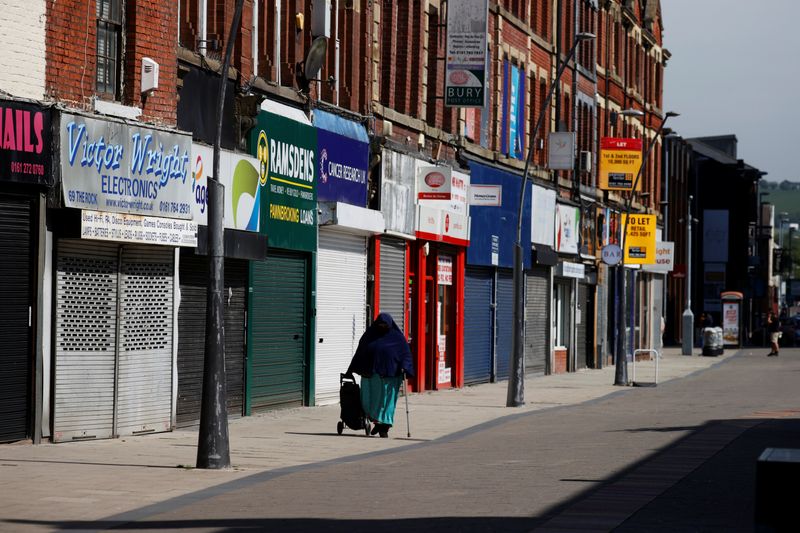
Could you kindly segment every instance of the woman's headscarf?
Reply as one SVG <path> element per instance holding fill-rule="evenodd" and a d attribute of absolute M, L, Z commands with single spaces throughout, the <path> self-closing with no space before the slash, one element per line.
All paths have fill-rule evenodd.
<path fill-rule="evenodd" d="M 413 363 L 407 339 L 388 313 L 380 313 L 373 324 L 369 326 L 360 339 L 358 347 L 347 372 L 354 372 L 367 377 L 377 374 L 383 377 L 391 377 L 398 376 L 403 371 L 410 376 L 414 375 Z M 381 323 L 388 325 L 388 331 L 381 328 Z"/>

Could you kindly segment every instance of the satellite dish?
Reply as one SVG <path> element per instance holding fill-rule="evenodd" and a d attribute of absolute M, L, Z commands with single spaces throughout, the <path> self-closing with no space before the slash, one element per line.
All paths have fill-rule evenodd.
<path fill-rule="evenodd" d="M 304 76 L 307 81 L 315 79 L 320 70 L 325 59 L 328 39 L 323 36 L 321 36 L 314 39 L 311 45 L 304 64 Z"/>

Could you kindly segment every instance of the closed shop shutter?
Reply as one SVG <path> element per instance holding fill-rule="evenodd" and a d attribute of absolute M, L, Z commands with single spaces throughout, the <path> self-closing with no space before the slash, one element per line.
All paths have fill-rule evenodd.
<path fill-rule="evenodd" d="M 109 438 L 113 435 L 117 318 L 119 246 L 115 244 L 91 241 L 60 240 L 57 246 L 56 345 L 54 427 L 54 441 L 60 441 L 83 438 Z"/>
<path fill-rule="evenodd" d="M 29 317 L 31 303 L 31 274 L 32 270 L 31 253 L 31 200 L 4 198 L 0 201 L 0 253 L 2 257 L 0 264 L 0 292 L 3 296 L 0 308 L 0 335 L 4 346 L 0 353 L 0 442 L 23 439 L 29 436 L 31 360 Z"/>
<path fill-rule="evenodd" d="M 339 399 L 339 374 L 346 371 L 366 325 L 366 287 L 367 267 L 366 238 L 320 228 L 319 239 L 317 287 L 317 340 L 315 356 L 315 383 L 316 391 L 315 398 L 318 405 L 337 403 Z"/>
<path fill-rule="evenodd" d="M 524 352 L 525 356 L 525 374 L 540 375 L 545 373 L 550 343 L 550 305 L 551 301 L 550 286 L 550 269 L 546 267 L 535 267 L 527 272 L 526 283 L 526 311 Z"/>
<path fill-rule="evenodd" d="M 651 335 L 652 339 L 650 348 L 660 351 L 663 349 L 662 342 L 661 323 L 663 311 L 663 301 L 664 277 L 659 274 L 653 274 L 651 286 L 651 303 L 652 307 L 651 318 Z"/>
<path fill-rule="evenodd" d="M 497 379 L 507 379 L 509 376 L 509 367 L 511 350 L 513 325 L 513 296 L 514 292 L 513 279 L 511 272 L 503 270 L 498 272 L 496 296 L 497 300 L 496 313 L 496 330 L 497 334 L 496 345 L 496 365 Z"/>
<path fill-rule="evenodd" d="M 406 244 L 403 240 L 382 237 L 380 247 L 380 285 L 379 289 L 380 307 L 379 311 L 390 313 L 397 325 L 403 330 L 405 322 L 406 269 Z"/>
<path fill-rule="evenodd" d="M 587 367 L 587 359 L 589 352 L 587 349 L 587 320 L 589 316 L 588 309 L 588 288 L 586 284 L 578 283 L 577 297 L 578 315 L 576 318 L 576 369 L 582 369 Z"/>
<path fill-rule="evenodd" d="M 165 247 L 125 246 L 122 252 L 119 325 L 120 333 L 118 382 L 117 435 L 124 435 L 169 430 L 171 426 L 172 394 L 172 368 L 174 289 L 174 249 Z"/>
<path fill-rule="evenodd" d="M 191 425 L 199 421 L 200 415 L 204 363 L 208 268 L 208 257 L 196 255 L 189 250 L 181 250 L 180 267 L 180 281 L 181 297 L 178 317 L 179 325 L 178 352 L 178 394 L 176 419 L 179 426 Z M 223 295 L 225 328 L 225 364 L 228 414 L 240 417 L 243 413 L 245 344 L 246 298 L 248 275 L 248 261 L 225 258 L 225 290 Z"/>
<path fill-rule="evenodd" d="M 485 383 L 491 381 L 492 367 L 493 322 L 492 299 L 493 275 L 491 269 L 476 267 L 467 267 L 465 274 L 464 317 L 464 380 L 465 384 Z"/>
<path fill-rule="evenodd" d="M 287 251 L 271 250 L 266 260 L 251 262 L 252 303 L 248 326 L 250 330 L 248 387 L 252 411 L 261 411 L 271 408 L 303 405 L 306 361 L 306 316 L 308 277 L 308 261 L 302 254 Z"/>
<path fill-rule="evenodd" d="M 61 239 L 57 245 L 56 345 L 54 435 L 56 441 L 107 437 L 170 430 L 172 417 L 174 264 L 174 249 L 166 247 L 120 246 L 114 243 Z"/>

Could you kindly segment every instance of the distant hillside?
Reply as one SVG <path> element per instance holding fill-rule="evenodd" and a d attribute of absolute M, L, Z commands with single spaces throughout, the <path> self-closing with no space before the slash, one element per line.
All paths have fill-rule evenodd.
<path fill-rule="evenodd" d="M 762 201 L 771 203 L 775 205 L 776 223 L 778 218 L 779 213 L 785 212 L 789 214 L 789 219 L 793 222 L 800 222 L 800 183 L 786 181 L 779 183 L 766 181 L 760 183 L 759 192 L 766 193 Z"/>

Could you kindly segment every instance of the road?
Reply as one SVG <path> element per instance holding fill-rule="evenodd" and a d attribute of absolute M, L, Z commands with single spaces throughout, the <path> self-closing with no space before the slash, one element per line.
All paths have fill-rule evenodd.
<path fill-rule="evenodd" d="M 752 531 L 755 460 L 765 447 L 800 447 L 800 349 L 783 351 L 779 358 L 765 358 L 763 351 L 744 353 L 706 370 L 654 387 L 620 389 L 621 393 L 585 403 L 525 413 L 486 423 L 439 439 L 358 456 L 260 473 L 95 522 L 68 521 L 45 524 L 54 528 L 164 531 L 425 531 Z"/>

